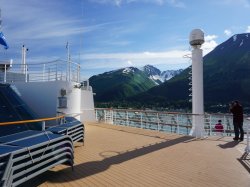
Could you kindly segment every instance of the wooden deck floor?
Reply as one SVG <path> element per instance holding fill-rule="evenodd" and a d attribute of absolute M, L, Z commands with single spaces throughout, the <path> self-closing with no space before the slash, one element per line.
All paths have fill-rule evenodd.
<path fill-rule="evenodd" d="M 124 186 L 177 187 L 250 187 L 250 156 L 242 155 L 247 142 L 235 143 L 229 138 L 212 138 L 201 140 L 197 140 L 190 137 L 139 129 L 94 123 L 88 123 L 86 126 L 85 139 L 85 145 L 77 144 L 75 151 L 75 161 L 74 172 L 71 168 L 64 166 L 58 166 L 47 172 L 24 184 L 23 186 L 40 186 L 44 187 L 55 186 L 70 186 L 74 187 L 85 186 Z"/>

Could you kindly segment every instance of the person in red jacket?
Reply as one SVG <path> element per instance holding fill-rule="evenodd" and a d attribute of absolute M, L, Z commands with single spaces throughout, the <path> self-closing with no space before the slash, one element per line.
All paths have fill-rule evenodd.
<path fill-rule="evenodd" d="M 238 140 L 243 141 L 244 139 L 243 121 L 243 109 L 242 105 L 240 105 L 239 101 L 233 101 L 231 105 L 230 106 L 230 111 L 233 115 L 233 121 L 235 137 L 233 139 L 237 141 Z M 239 139 L 239 135 L 240 133 L 240 137 Z"/>
<path fill-rule="evenodd" d="M 215 131 L 221 133 L 223 133 L 224 129 L 223 125 L 220 123 L 223 121 L 219 120 L 218 121 L 218 122 L 215 126 Z"/>

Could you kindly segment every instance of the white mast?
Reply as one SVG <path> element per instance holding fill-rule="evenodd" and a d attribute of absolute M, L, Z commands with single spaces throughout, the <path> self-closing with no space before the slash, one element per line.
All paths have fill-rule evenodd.
<path fill-rule="evenodd" d="M 2 30 L 2 20 L 1 11 L 1 7 L 0 9 L 0 33 Z"/>
<path fill-rule="evenodd" d="M 69 43 L 68 41 L 66 45 L 67 53 L 67 71 L 66 80 L 70 81 L 71 77 L 71 65 L 70 50 Z"/>
<path fill-rule="evenodd" d="M 22 56 L 21 71 L 24 75 L 25 74 L 27 73 L 27 68 L 26 65 L 27 67 L 26 62 L 26 53 L 28 50 L 29 49 L 24 46 L 26 45 L 23 45 L 22 48 Z"/>
<path fill-rule="evenodd" d="M 192 128 L 190 134 L 192 136 L 199 137 L 197 138 L 202 138 L 204 135 L 204 103 L 203 82 L 203 61 L 201 45 L 204 43 L 204 32 L 199 29 L 194 29 L 190 34 L 190 36 L 189 40 L 190 44 L 193 48 L 192 53 L 192 111 L 193 115 Z"/>

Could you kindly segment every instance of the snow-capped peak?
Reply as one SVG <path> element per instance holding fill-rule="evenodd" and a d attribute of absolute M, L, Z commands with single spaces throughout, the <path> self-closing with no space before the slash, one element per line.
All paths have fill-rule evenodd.
<path fill-rule="evenodd" d="M 133 67 L 127 67 L 123 69 L 122 73 L 126 74 L 133 73 L 137 70 L 139 70 L 137 68 Z"/>
<path fill-rule="evenodd" d="M 147 65 L 143 67 L 142 70 L 143 71 L 145 72 L 147 76 L 157 84 L 160 84 L 166 81 L 167 80 L 171 79 L 172 77 L 180 73 L 183 70 L 169 70 L 161 72 L 160 70 L 151 65 Z"/>
<path fill-rule="evenodd" d="M 233 37 L 233 38 L 234 43 L 237 39 L 237 35 L 236 33 Z"/>

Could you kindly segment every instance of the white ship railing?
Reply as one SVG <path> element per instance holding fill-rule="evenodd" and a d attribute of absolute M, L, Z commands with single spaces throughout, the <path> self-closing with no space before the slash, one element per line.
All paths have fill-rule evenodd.
<path fill-rule="evenodd" d="M 188 113 L 166 112 L 162 112 L 142 110 L 134 110 L 118 109 L 96 108 L 95 111 L 97 121 L 117 125 L 121 125 L 140 128 L 160 131 L 181 134 L 188 135 L 192 127 L 192 119 L 194 114 Z M 204 114 L 204 128 L 206 136 L 217 136 L 218 134 L 215 129 L 215 124 L 217 124 L 220 119 L 224 128 L 222 133 L 219 134 L 222 136 L 234 136 L 233 125 L 233 116 L 229 114 Z M 249 128 L 247 128 L 247 120 L 244 120 L 244 126 L 245 132 L 249 132 Z"/>
<path fill-rule="evenodd" d="M 24 64 L 26 65 L 21 64 L 7 63 L 0 62 L 0 82 L 2 83 L 25 82 L 32 82 L 53 81 L 60 80 L 76 82 L 80 83 L 81 79 L 80 75 L 81 69 L 80 64 L 72 62 L 69 63 L 69 62 L 61 60 L 57 60 L 53 61 L 44 63 L 38 63 Z"/>
<path fill-rule="evenodd" d="M 247 154 L 248 153 L 249 155 L 250 151 L 250 118 L 247 118 L 248 122 L 247 127 L 247 145 L 245 150 Z"/>

